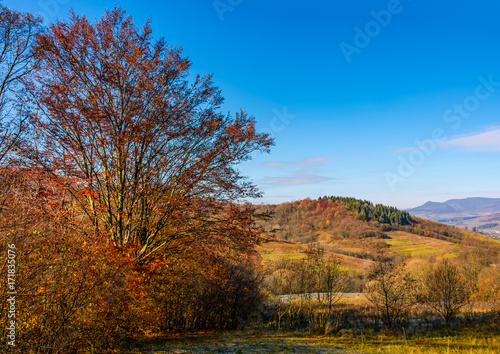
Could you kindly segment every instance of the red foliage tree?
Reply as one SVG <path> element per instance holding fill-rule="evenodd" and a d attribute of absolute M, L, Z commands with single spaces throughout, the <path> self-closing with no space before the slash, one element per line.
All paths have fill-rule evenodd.
<path fill-rule="evenodd" d="M 139 31 L 121 8 L 114 8 L 94 24 L 73 13 L 67 23 L 57 22 L 45 33 L 39 36 L 35 48 L 37 67 L 30 83 L 33 101 L 32 121 L 38 133 L 36 149 L 32 148 L 28 156 L 71 195 L 73 203 L 91 223 L 97 234 L 104 235 L 115 245 L 136 245 L 138 258 L 144 258 L 187 237 L 206 235 L 222 213 L 225 204 L 244 197 L 260 195 L 253 185 L 241 176 L 235 166 L 246 159 L 255 151 L 268 151 L 273 142 L 267 135 L 256 133 L 254 118 L 241 111 L 234 117 L 217 112 L 223 102 L 219 89 L 212 82 L 212 75 L 188 78 L 189 60 L 181 56 L 181 49 L 168 46 L 163 38 L 153 42 L 149 22 Z"/>

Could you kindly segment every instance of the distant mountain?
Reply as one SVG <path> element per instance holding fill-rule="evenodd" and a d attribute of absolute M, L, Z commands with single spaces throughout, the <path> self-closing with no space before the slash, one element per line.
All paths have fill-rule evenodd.
<path fill-rule="evenodd" d="M 455 213 L 458 211 L 445 203 L 433 202 L 430 201 L 419 207 L 407 210 L 409 213 L 418 216 L 424 214 L 442 214 Z"/>
<path fill-rule="evenodd" d="M 453 225 L 465 228 L 475 229 L 496 238 L 500 238 L 500 198 L 478 198 L 453 199 L 442 203 L 436 202 L 428 202 L 418 207 L 406 210 L 412 215 L 439 222 Z"/>
<path fill-rule="evenodd" d="M 459 216 L 464 216 L 483 215 L 495 213 L 500 213 L 500 198 L 483 198 L 475 197 L 477 198 L 454 199 L 446 201 L 442 203 L 438 202 L 428 202 L 421 206 L 407 210 L 411 215 L 422 216 L 443 215 L 443 214 Z"/>

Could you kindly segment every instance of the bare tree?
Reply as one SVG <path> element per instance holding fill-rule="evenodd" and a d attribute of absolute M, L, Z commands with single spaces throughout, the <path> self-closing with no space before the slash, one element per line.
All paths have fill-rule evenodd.
<path fill-rule="evenodd" d="M 365 290 L 368 300 L 373 304 L 384 324 L 389 328 L 393 328 L 398 320 L 408 316 L 416 302 L 415 293 L 415 281 L 404 269 L 404 263 L 397 266 L 392 262 L 385 262 L 376 263 L 371 269 L 369 276 L 371 280 L 366 286 Z"/>
<path fill-rule="evenodd" d="M 335 306 L 342 297 L 345 286 L 347 275 L 340 265 L 340 261 L 335 255 L 327 255 L 323 249 L 316 247 L 309 247 L 305 252 L 305 258 L 298 260 L 283 260 L 274 264 L 275 270 L 267 280 L 272 291 L 278 294 L 287 295 L 276 302 L 276 309 L 278 320 L 278 328 L 281 328 L 282 319 L 285 315 L 291 328 L 300 328 L 302 322 L 301 317 L 305 318 L 310 330 L 317 331 L 325 331 L 328 322 L 333 319 Z"/>
<path fill-rule="evenodd" d="M 462 307 L 469 303 L 471 294 L 471 290 L 466 281 L 459 268 L 448 260 L 444 259 L 435 264 L 425 278 L 425 283 L 424 302 L 439 313 L 445 320 L 448 325 L 451 320 L 458 312 Z"/>

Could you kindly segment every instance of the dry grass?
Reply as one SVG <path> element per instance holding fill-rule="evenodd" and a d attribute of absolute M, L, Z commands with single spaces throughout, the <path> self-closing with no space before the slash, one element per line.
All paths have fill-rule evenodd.
<path fill-rule="evenodd" d="M 287 333 L 271 332 L 249 331 L 240 331 L 236 332 L 219 334 L 208 334 L 188 335 L 181 338 L 170 338 L 161 343 L 155 344 L 131 351 L 131 353 L 149 353 L 153 354 L 178 353 L 305 353 L 316 353 L 320 354 L 333 353 L 348 353 L 341 344 L 336 344 L 332 342 L 325 342 L 321 341 L 316 338 L 305 337 L 303 333 Z"/>
<path fill-rule="evenodd" d="M 288 332 L 249 330 L 218 334 L 214 333 L 208 333 L 194 334 L 167 338 L 131 351 L 129 353 L 153 353 L 157 354 L 166 353 L 401 353 L 408 354 L 453 353 L 470 353 L 489 354 L 500 353 L 500 343 L 499 328 L 492 325 L 483 325 L 470 328 L 466 328 L 450 330 L 431 330 L 427 333 L 416 335 L 399 332 L 379 332 L 367 330 L 362 331 L 358 329 L 347 330 L 332 336 L 318 335 L 310 335 L 305 332 Z"/>
<path fill-rule="evenodd" d="M 300 259 L 305 258 L 304 250 L 305 252 L 307 249 L 307 245 L 290 243 L 290 242 L 276 240 L 262 244 L 257 249 L 264 262 L 292 259 Z M 324 244 L 325 252 L 329 255 L 335 255 L 339 259 L 341 267 L 354 271 L 360 271 L 373 263 L 372 261 L 335 253 L 329 251 L 330 244 Z"/>

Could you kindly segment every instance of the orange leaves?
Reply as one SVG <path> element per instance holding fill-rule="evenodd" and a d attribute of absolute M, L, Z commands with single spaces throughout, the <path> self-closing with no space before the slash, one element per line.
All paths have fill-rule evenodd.
<path fill-rule="evenodd" d="M 225 116 L 218 111 L 223 100 L 218 89 L 212 82 L 212 75 L 199 76 L 193 81 L 188 79 L 189 59 L 181 57 L 181 49 L 168 47 L 163 39 L 154 42 L 149 24 L 139 30 L 121 8 L 114 8 L 95 23 L 90 23 L 86 17 L 73 14 L 67 23 L 57 22 L 38 39 L 35 52 L 39 64 L 32 80 L 33 91 L 32 100 L 40 109 L 31 114 L 40 118 L 32 122 L 39 133 L 39 154 L 32 159 L 51 174 L 54 182 L 68 190 L 76 213 L 87 218 L 93 228 L 119 246 L 132 244 L 138 247 L 137 258 L 143 258 L 186 237 L 206 237 L 213 234 L 211 216 L 220 213 L 217 203 L 258 195 L 256 187 L 240 176 L 236 166 L 256 151 L 267 151 L 273 142 L 268 136 L 255 132 L 255 120 L 242 111 L 234 117 Z"/>
<path fill-rule="evenodd" d="M 85 197 L 90 197 L 94 195 L 96 195 L 95 194 L 91 188 L 87 187 L 80 187 L 78 190 L 77 194 L 80 196 Z"/>

